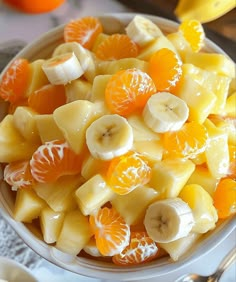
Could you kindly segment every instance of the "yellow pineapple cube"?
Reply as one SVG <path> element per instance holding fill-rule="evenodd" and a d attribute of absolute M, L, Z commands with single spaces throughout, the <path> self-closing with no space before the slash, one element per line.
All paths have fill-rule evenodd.
<path fill-rule="evenodd" d="M 72 175 L 74 176 L 66 176 L 60 177 L 57 181 L 50 183 L 38 183 L 34 185 L 34 189 L 38 196 L 46 201 L 50 208 L 57 212 L 68 211 L 75 209 L 77 207 L 74 195 L 74 193 L 79 186 L 81 185 L 82 181 L 83 181 L 81 177 L 77 175 Z"/>
<path fill-rule="evenodd" d="M 77 80 L 73 80 L 72 82 L 65 85 L 66 101 L 66 103 L 69 103 L 78 100 L 90 100 L 91 92 L 92 88 L 92 84 L 89 82 L 85 80 L 81 79 L 75 79 Z"/>
<path fill-rule="evenodd" d="M 24 138 L 30 142 L 34 142 L 40 144 L 41 140 L 39 135 L 38 130 L 35 119 L 35 117 L 37 114 L 34 110 L 29 107 L 21 106 L 17 107 L 13 115 L 13 119 L 15 127 L 17 128 Z"/>
<path fill-rule="evenodd" d="M 212 175 L 216 178 L 220 178 L 226 176 L 228 171 L 229 165 L 229 159 L 228 138 L 228 133 L 221 129 L 216 127 L 211 121 L 207 119 L 204 124 L 208 132 L 209 137 L 208 144 L 205 151 L 206 161 L 209 170 Z"/>
<path fill-rule="evenodd" d="M 82 164 L 81 173 L 81 174 L 84 179 L 88 180 L 92 177 L 97 174 L 105 175 L 106 172 L 110 163 L 109 161 L 104 161 L 100 159 L 96 159 L 89 155 L 84 160 Z"/>
<path fill-rule="evenodd" d="M 156 190 L 159 194 L 159 198 L 173 198 L 177 197 L 180 191 L 184 186 L 193 172 L 195 168 L 195 166 L 192 161 L 183 159 L 165 159 L 154 164 L 152 171 L 152 176 L 150 181 L 148 185 Z"/>
<path fill-rule="evenodd" d="M 94 80 L 92 87 L 91 96 L 91 100 L 92 102 L 99 101 L 104 101 L 105 95 L 105 90 L 108 82 L 112 76 L 113 75 L 97 75 Z"/>
<path fill-rule="evenodd" d="M 52 114 L 45 114 L 43 115 L 36 115 L 35 118 L 36 125 L 38 130 L 41 141 L 43 143 L 55 140 L 63 140 L 65 139 L 64 136 L 61 131 L 58 127 L 54 119 Z"/>
<path fill-rule="evenodd" d="M 164 35 L 159 37 L 158 37 L 155 39 L 149 44 L 142 49 L 137 57 L 138 59 L 146 61 L 150 61 L 149 60 L 154 53 L 163 48 L 167 48 L 174 52 L 174 53 L 178 54 L 178 53 L 171 41 L 165 36 Z"/>
<path fill-rule="evenodd" d="M 226 101 L 225 107 L 224 108 L 224 112 L 226 116 L 230 116 L 231 117 L 236 118 L 236 92 L 235 92 L 229 96 Z"/>
<path fill-rule="evenodd" d="M 193 52 L 187 52 L 185 55 L 184 61 L 185 63 L 189 63 L 201 68 L 207 70 L 211 72 L 214 72 L 219 75 L 227 76 L 231 78 L 235 78 L 235 65 L 233 61 L 228 57 L 227 56 L 222 54 L 211 53 L 197 52 L 199 53 Z"/>
<path fill-rule="evenodd" d="M 112 75 L 113 74 L 117 73 L 118 71 L 132 68 L 136 68 L 144 72 L 147 72 L 149 64 L 145 61 L 141 59 L 135 58 L 125 58 L 121 59 L 112 61 L 102 61 L 98 63 L 97 70 L 97 74 L 103 75 L 108 74 Z"/>
<path fill-rule="evenodd" d="M 29 85 L 27 89 L 26 94 L 27 97 L 33 93 L 35 91 L 45 85 L 49 83 L 49 82 L 43 70 L 42 69 L 42 64 L 46 61 L 42 59 L 39 59 L 34 61 L 30 64 L 30 68 L 31 72 L 29 81 L 30 81 Z"/>
<path fill-rule="evenodd" d="M 42 210 L 46 204 L 40 197 L 38 197 L 36 193 L 32 190 L 28 190 L 18 189 L 14 208 L 14 217 L 16 221 L 26 222 L 27 223 L 31 223 L 33 219 L 34 219 L 38 218 Z"/>
<path fill-rule="evenodd" d="M 192 229 L 192 232 L 201 233 L 205 233 L 215 228 L 215 225 L 218 219 L 217 211 L 216 210 L 213 204 L 213 200 L 212 198 L 206 190 L 199 185 L 197 184 L 189 184 L 184 187 L 181 191 L 179 195 L 180 198 L 187 203 L 192 210 L 195 223 Z"/>
<path fill-rule="evenodd" d="M 96 51 L 98 47 L 105 39 L 109 37 L 109 35 L 102 32 L 103 33 L 101 33 L 97 36 L 92 48 L 92 52 L 96 53 Z"/>
<path fill-rule="evenodd" d="M 161 141 L 157 140 L 150 140 L 148 141 L 137 141 L 133 143 L 133 150 L 138 152 L 143 155 L 151 162 L 155 163 L 155 161 L 160 161 L 162 158 L 164 150 L 163 146 Z"/>
<path fill-rule="evenodd" d="M 60 234 L 58 239 L 56 243 L 56 248 L 66 253 L 76 256 L 85 246 L 89 241 L 92 236 L 92 234 L 88 220 L 88 218 L 81 214 L 80 210 L 76 210 L 70 212 L 66 214 Z"/>
<path fill-rule="evenodd" d="M 214 194 L 216 187 L 219 181 L 214 177 L 212 175 L 209 171 L 205 166 L 196 166 L 195 170 L 194 171 L 190 177 L 187 182 L 187 184 L 197 184 L 204 188 L 211 196 Z"/>
<path fill-rule="evenodd" d="M 191 52 L 191 47 L 187 40 L 184 37 L 182 33 L 182 32 L 177 31 L 177 32 L 170 33 L 166 36 L 167 38 L 173 45 L 179 54 L 182 60 L 184 58 L 184 54 L 187 52 Z"/>
<path fill-rule="evenodd" d="M 104 179 L 100 174 L 96 174 L 77 189 L 75 193 L 76 200 L 79 207 L 81 211 L 84 215 L 89 215 L 93 213 L 93 212 L 112 199 L 114 195 L 114 193 L 107 184 Z"/>
<path fill-rule="evenodd" d="M 31 142 L 27 142 L 16 128 L 14 124 L 13 116 L 11 115 L 7 115 L 0 123 L 0 162 L 4 163 L 5 162 L 9 163 L 10 162 L 28 159 L 30 159 L 33 153 L 37 148 L 38 146 L 39 145 Z"/>
<path fill-rule="evenodd" d="M 43 236 L 45 242 L 49 244 L 54 243 L 56 242 L 59 236 L 63 223 L 65 215 L 64 212 L 56 212 L 49 207 L 46 207 L 42 209 L 40 216 L 40 225 Z"/>
<path fill-rule="evenodd" d="M 145 186 L 140 186 L 135 189 L 129 193 L 125 195 L 115 195 L 111 202 L 112 204 L 115 208 L 125 220 L 127 224 L 131 225 L 135 225 L 140 223 L 143 222 L 144 217 L 145 215 L 146 209 L 151 203 L 152 202 L 158 198 L 158 192 L 152 188 Z"/>
<path fill-rule="evenodd" d="M 79 100 L 66 104 L 56 109 L 53 114 L 54 119 L 57 125 L 63 133 L 64 137 L 69 144 L 73 151 L 77 154 L 81 153 L 85 146 L 85 138 L 86 130 L 93 121 L 98 117 L 95 108 L 94 103 L 84 100 Z"/>

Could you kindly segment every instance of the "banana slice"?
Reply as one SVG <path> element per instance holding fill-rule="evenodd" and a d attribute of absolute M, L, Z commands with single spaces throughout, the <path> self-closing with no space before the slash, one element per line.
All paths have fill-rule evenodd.
<path fill-rule="evenodd" d="M 148 127 L 152 129 L 155 133 L 163 133 L 168 131 L 172 131 L 180 129 L 187 119 L 189 115 L 189 109 L 186 103 L 181 99 L 176 96 L 171 94 L 167 92 L 159 92 L 151 96 L 148 101 L 145 107 L 143 112 L 143 116 L 144 120 Z"/>
<path fill-rule="evenodd" d="M 112 115 L 105 115 L 101 117 L 92 123 L 86 132 L 86 142 L 89 150 L 91 154 L 94 158 L 105 160 L 109 160 L 115 158 L 113 157 L 119 156 L 124 154 L 130 150 L 133 144 L 133 135 L 132 128 L 129 124 L 126 119 L 116 114 Z"/>
<path fill-rule="evenodd" d="M 74 53 L 66 53 L 52 58 L 43 63 L 42 68 L 51 84 L 57 85 L 64 84 L 64 85 L 78 78 L 83 75 L 84 72 L 82 68 L 80 63 Z"/>
<path fill-rule="evenodd" d="M 126 28 L 126 32 L 129 37 L 140 46 L 142 47 L 146 45 L 156 38 L 163 35 L 163 34 L 157 25 L 155 24 L 150 20 L 142 16 L 138 15 L 136 15 Z"/>
<path fill-rule="evenodd" d="M 84 72 L 84 75 L 86 79 L 91 83 L 96 75 L 96 71 L 95 58 L 90 51 L 83 47 L 83 46 L 76 42 L 67 42 L 69 43 L 64 43 L 59 45 L 54 51 L 52 56 L 54 57 L 60 55 L 64 55 L 62 54 L 73 52 L 77 58 Z"/>
<path fill-rule="evenodd" d="M 192 212 L 188 204 L 179 198 L 174 198 L 172 199 L 168 199 L 157 201 L 150 205 L 147 210 L 145 215 L 144 224 L 146 228 L 148 235 L 155 241 L 160 243 L 164 243 L 171 242 L 178 239 L 185 237 L 189 234 L 194 224 L 194 220 Z"/>

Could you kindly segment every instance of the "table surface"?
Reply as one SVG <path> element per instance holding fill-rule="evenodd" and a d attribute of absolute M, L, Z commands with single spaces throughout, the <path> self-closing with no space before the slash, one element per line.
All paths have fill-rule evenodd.
<path fill-rule="evenodd" d="M 108 0 L 101 0 L 97 1 L 91 0 L 70 0 L 57 9 L 50 13 L 35 15 L 27 15 L 10 9 L 3 4 L 0 1 L 0 44 L 7 41 L 16 40 L 16 39 L 27 43 L 33 40 L 46 31 L 59 24 L 64 23 L 71 19 L 83 16 L 109 12 L 131 12 L 133 11 L 119 2 Z M 175 281 L 179 276 L 189 272 L 194 273 L 200 273 L 205 275 L 210 274 L 215 271 L 216 268 L 222 259 L 233 246 L 236 247 L 236 231 L 234 231 L 217 246 L 192 264 L 161 277 L 158 281 L 171 282 Z M 73 281 L 84 282 L 97 282 L 102 280 L 83 277 L 69 272 L 51 264 L 44 259 L 39 267 L 31 271 L 36 275 L 40 282 L 46 282 L 50 281 L 59 282 Z M 232 282 L 236 281 L 236 265 L 234 264 L 222 277 L 221 282 Z M 157 278 L 146 280 L 134 280 L 137 281 L 155 282 Z M 71 5 L 76 3 L 76 8 Z M 99 6 L 95 4 L 99 2 Z"/>

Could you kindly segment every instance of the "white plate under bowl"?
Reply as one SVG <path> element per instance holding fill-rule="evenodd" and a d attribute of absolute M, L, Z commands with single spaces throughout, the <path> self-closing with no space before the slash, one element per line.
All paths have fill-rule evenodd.
<path fill-rule="evenodd" d="M 55 264 L 65 269 L 81 275 L 97 278 L 106 279 L 109 281 L 120 280 L 125 280 L 146 279 L 154 277 L 160 277 L 165 274 L 172 272 L 194 262 L 197 259 L 211 250 L 224 240 L 234 229 L 236 224 L 234 218 L 230 218 L 218 224 L 216 228 L 211 232 L 207 233 L 196 245 L 177 262 L 172 262 L 169 258 L 165 258 L 141 265 L 130 267 L 120 267 L 113 264 L 82 257 L 74 257 L 64 254 L 53 247 L 48 245 L 36 236 L 23 224 L 14 220 L 12 214 L 14 202 L 12 195 L 9 191 L 9 187 L 2 183 L 0 189 L 0 208 L 3 215 L 7 221 L 24 241 L 27 245 L 42 257 Z M 41 58 L 48 58 L 51 54 L 53 50 L 58 44 L 63 42 L 63 25 L 46 33 L 35 41 L 24 48 L 17 56 L 26 58 L 32 61 Z M 129 13 L 124 14 L 107 14 L 99 17 L 103 24 L 105 33 L 110 33 L 121 32 L 124 28 L 131 20 L 135 14 Z M 177 30 L 178 24 L 169 20 L 154 16 L 145 15 L 157 24 L 166 34 Z M 205 50 L 209 52 L 225 53 L 219 47 L 206 38 Z M 4 114 L 2 109 L 0 116 Z"/>

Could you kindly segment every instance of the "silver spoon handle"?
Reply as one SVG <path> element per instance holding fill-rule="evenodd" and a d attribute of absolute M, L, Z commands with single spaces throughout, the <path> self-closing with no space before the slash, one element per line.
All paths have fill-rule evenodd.
<path fill-rule="evenodd" d="M 216 273 L 212 276 L 214 276 L 214 279 L 210 281 L 218 282 L 220 278 L 226 269 L 228 269 L 236 260 L 236 248 L 233 248 L 226 256 L 221 262 L 217 269 Z"/>

